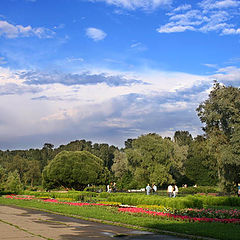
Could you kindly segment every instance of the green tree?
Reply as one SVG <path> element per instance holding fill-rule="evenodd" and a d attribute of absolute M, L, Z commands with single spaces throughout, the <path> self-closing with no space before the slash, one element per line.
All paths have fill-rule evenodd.
<path fill-rule="evenodd" d="M 239 133 L 240 119 L 240 89 L 232 86 L 227 87 L 215 81 L 212 90 L 209 95 L 209 98 L 199 105 L 197 109 L 201 122 L 204 123 L 203 131 L 204 130 L 209 141 L 211 147 L 211 151 L 214 152 L 217 162 L 218 175 L 219 181 L 223 189 L 229 192 L 233 190 L 238 182 L 240 182 L 239 174 L 240 170 L 240 164 L 238 154 L 235 154 L 240 151 L 240 146 L 238 143 L 240 139 Z"/>
<path fill-rule="evenodd" d="M 180 146 L 186 145 L 190 145 L 193 139 L 191 134 L 187 131 L 176 131 L 174 135 L 174 141 Z"/>
<path fill-rule="evenodd" d="M 187 153 L 187 148 L 183 146 L 182 147 L 168 139 L 163 139 L 159 134 L 151 134 L 143 135 L 133 140 L 131 148 L 125 150 L 127 157 L 128 161 L 129 169 L 132 173 L 133 177 L 133 181 L 138 184 L 138 187 L 142 187 L 149 183 L 155 183 L 158 185 L 162 185 L 175 182 L 177 179 L 177 174 L 184 174 L 184 166 L 183 164 L 186 159 Z"/>
<path fill-rule="evenodd" d="M 217 162 L 216 159 L 213 154 L 209 151 L 208 142 L 204 137 L 200 136 L 197 136 L 192 142 L 189 148 L 189 152 L 186 163 L 185 164 L 186 172 L 186 176 L 190 181 L 189 183 L 193 184 L 209 186 L 210 185 L 216 185 L 217 183 L 217 165 L 216 167 Z"/>
<path fill-rule="evenodd" d="M 33 160 L 28 162 L 28 168 L 26 172 L 25 172 L 23 177 L 25 184 L 30 184 L 31 186 L 32 187 L 37 184 L 37 185 L 41 184 L 41 174 L 39 161 Z"/>
<path fill-rule="evenodd" d="M 127 157 L 125 152 L 122 152 L 118 150 L 115 150 L 114 155 L 114 162 L 112 166 L 112 170 L 116 178 L 121 179 L 128 171 L 128 164 Z"/>
<path fill-rule="evenodd" d="M 47 166 L 44 170 L 43 175 L 43 183 L 44 187 L 49 188 L 59 187 L 62 186 L 68 188 L 72 188 L 76 190 L 82 190 L 89 184 L 93 184 L 98 185 L 106 182 L 106 178 L 108 173 L 108 171 L 104 166 L 103 160 L 86 151 L 63 151 L 57 155 Z"/>
<path fill-rule="evenodd" d="M 5 186 L 5 190 L 9 191 L 13 193 L 19 193 L 23 190 L 23 186 L 20 179 L 20 176 L 17 170 L 13 171 L 15 172 L 9 172 Z"/>

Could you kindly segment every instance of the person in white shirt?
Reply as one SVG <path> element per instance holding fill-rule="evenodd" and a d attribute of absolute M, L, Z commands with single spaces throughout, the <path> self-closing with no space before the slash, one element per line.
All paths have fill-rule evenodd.
<path fill-rule="evenodd" d="M 150 192 L 152 188 L 151 188 L 149 184 L 146 186 L 146 191 L 147 195 L 150 195 Z"/>
<path fill-rule="evenodd" d="M 153 191 L 154 195 L 157 191 L 157 187 L 154 183 L 153 185 L 152 187 Z"/>
<path fill-rule="evenodd" d="M 176 196 L 178 192 L 178 188 L 176 184 L 173 189 L 173 197 L 177 197 Z"/>
<path fill-rule="evenodd" d="M 168 196 L 171 197 L 173 196 L 173 188 L 171 184 L 168 186 L 167 193 L 168 191 Z"/>

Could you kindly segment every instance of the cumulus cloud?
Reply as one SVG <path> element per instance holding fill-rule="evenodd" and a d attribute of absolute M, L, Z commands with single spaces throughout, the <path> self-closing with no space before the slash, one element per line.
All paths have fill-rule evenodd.
<path fill-rule="evenodd" d="M 99 41 L 104 39 L 107 35 L 105 32 L 100 29 L 94 28 L 90 27 L 92 28 L 87 28 L 86 30 L 86 34 L 87 36 L 95 41 Z"/>
<path fill-rule="evenodd" d="M 110 5 L 114 5 L 118 7 L 124 8 L 130 10 L 135 10 L 139 8 L 146 10 L 153 10 L 161 6 L 171 5 L 173 1 L 174 0 L 89 0 L 92 2 L 104 2 Z"/>
<path fill-rule="evenodd" d="M 176 130 L 188 130 L 194 135 L 201 134 L 201 124 L 195 111 L 200 102 L 207 98 L 213 79 L 217 79 L 221 82 L 233 82 L 238 83 L 240 75 L 240 69 L 234 66 L 228 66 L 217 70 L 215 74 L 207 76 L 195 75 L 178 72 L 165 72 L 148 69 L 142 72 L 132 73 L 125 72 L 121 75 L 112 71 L 101 73 L 74 73 L 63 74 L 57 73 L 53 74 L 40 72 L 22 71 L 14 72 L 7 68 L 0 67 L 0 109 L 1 113 L 0 120 L 0 146 L 15 147 L 20 138 L 23 146 L 30 147 L 29 142 L 38 144 L 36 148 L 43 144 L 47 139 L 55 145 L 65 143 L 72 140 L 85 138 L 89 140 L 103 142 L 103 141 L 121 146 L 127 138 L 135 137 L 150 132 L 156 132 L 164 136 L 172 136 Z"/>
<path fill-rule="evenodd" d="M 2 36 L 8 38 L 26 37 L 35 36 L 39 38 L 52 38 L 54 34 L 55 33 L 51 30 L 43 27 L 34 28 L 30 26 L 31 25 L 25 27 L 21 25 L 14 25 L 6 21 L 1 21 L 0 19 L 0 36 Z"/>
<path fill-rule="evenodd" d="M 60 144 L 66 141 L 82 138 L 99 141 L 108 141 L 112 144 L 121 145 L 128 137 L 135 137 L 150 131 L 162 134 L 170 133 L 177 129 L 196 129 L 197 117 L 193 120 L 192 116 L 197 104 L 210 86 L 212 82 L 207 77 L 192 75 L 184 73 L 172 73 L 146 70 L 146 72 L 130 73 L 125 72 L 121 75 L 112 71 L 101 73 L 55 74 L 26 71 L 12 71 L 7 68 L 0 68 L 0 109 L 1 113 L 0 120 L 0 145 L 10 147 L 10 142 L 17 145 L 17 140 L 22 139 L 22 143 L 26 142 L 26 147 L 30 148 L 29 139 L 36 142 L 41 145 L 39 141 L 47 139 L 55 144 Z M 80 79 L 84 80 L 81 84 Z M 17 119 L 18 121 L 8 119 Z"/>
<path fill-rule="evenodd" d="M 238 13 L 237 9 L 240 5 L 240 1 L 228 0 L 219 1 L 213 0 L 205 0 L 198 3 L 199 8 L 192 9 L 192 5 L 181 5 L 173 10 L 167 14 L 169 16 L 168 23 L 165 24 L 156 29 L 160 33 L 168 33 L 190 31 L 195 31 L 205 33 L 213 31 L 218 33 L 221 35 L 240 34 L 239 26 L 236 25 L 233 20 L 238 17 Z"/>
<path fill-rule="evenodd" d="M 217 73 L 212 76 L 213 78 L 217 79 L 217 80 L 225 83 L 228 82 L 232 83 L 236 82 L 240 83 L 240 68 L 238 68 L 235 66 L 230 66 L 222 68 L 221 68 L 217 70 Z"/>

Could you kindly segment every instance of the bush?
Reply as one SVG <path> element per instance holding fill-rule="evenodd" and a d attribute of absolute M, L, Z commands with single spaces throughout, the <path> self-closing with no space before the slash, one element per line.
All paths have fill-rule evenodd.
<path fill-rule="evenodd" d="M 98 186 L 93 186 L 87 187 L 83 190 L 85 191 L 90 192 L 95 192 L 99 193 L 107 191 L 106 190 L 106 186 L 105 185 L 102 185 Z"/>
<path fill-rule="evenodd" d="M 227 206 L 236 207 L 240 207 L 240 198 L 236 197 L 225 197 L 207 196 L 196 196 L 198 199 L 202 201 L 204 205 L 209 206 Z"/>
<path fill-rule="evenodd" d="M 191 187 L 183 188 L 179 188 L 179 193 L 182 194 L 190 194 L 205 193 L 217 193 L 218 191 L 219 190 L 215 187 L 205 186 L 200 186 L 198 187 Z"/>
<path fill-rule="evenodd" d="M 182 197 L 172 198 L 156 196 L 156 195 L 151 196 L 147 196 L 142 194 L 128 194 L 130 193 L 121 194 L 117 193 L 117 194 L 112 193 L 107 196 L 106 196 L 108 201 L 119 202 L 123 204 L 132 205 L 138 205 L 142 204 L 151 205 L 160 205 L 165 207 L 169 207 L 178 209 L 187 208 L 201 208 L 203 205 L 202 201 L 196 197 L 192 196 Z"/>

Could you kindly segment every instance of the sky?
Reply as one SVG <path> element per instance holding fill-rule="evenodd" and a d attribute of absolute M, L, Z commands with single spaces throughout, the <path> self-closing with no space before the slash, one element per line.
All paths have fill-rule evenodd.
<path fill-rule="evenodd" d="M 157 133 L 164 137 L 172 137 L 177 130 L 188 131 L 194 136 L 203 133 L 201 129 L 202 125 L 197 115 L 196 109 L 200 103 L 207 99 L 214 79 L 228 86 L 240 87 L 240 0 L 75 0 L 1 0 L 0 5 L 0 150 L 40 148 L 47 142 L 58 146 L 79 139 L 85 139 L 92 142 L 105 143 L 122 147 L 125 140 L 149 133 Z"/>

